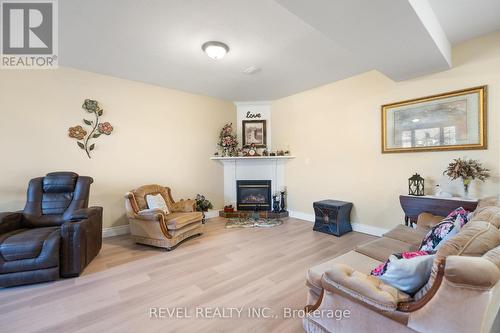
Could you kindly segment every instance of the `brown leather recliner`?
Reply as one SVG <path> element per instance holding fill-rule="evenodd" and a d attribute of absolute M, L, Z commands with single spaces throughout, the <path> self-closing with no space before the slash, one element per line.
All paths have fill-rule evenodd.
<path fill-rule="evenodd" d="M 54 172 L 30 181 L 27 194 L 27 200 L 24 210 L 19 212 L 0 213 L 0 287 L 6 287 L 55 280 L 61 277 L 73 277 L 78 276 L 93 258 L 99 253 L 102 243 L 102 207 L 88 207 L 89 192 L 93 179 L 70 172 Z"/>

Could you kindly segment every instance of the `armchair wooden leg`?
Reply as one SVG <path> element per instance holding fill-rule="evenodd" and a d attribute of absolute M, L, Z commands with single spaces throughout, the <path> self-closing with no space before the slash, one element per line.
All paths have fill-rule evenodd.
<path fill-rule="evenodd" d="M 321 293 L 316 303 L 312 305 L 306 305 L 304 309 L 306 313 L 309 313 L 318 309 L 322 301 L 324 294 L 324 288 L 323 290 L 322 288 Z"/>

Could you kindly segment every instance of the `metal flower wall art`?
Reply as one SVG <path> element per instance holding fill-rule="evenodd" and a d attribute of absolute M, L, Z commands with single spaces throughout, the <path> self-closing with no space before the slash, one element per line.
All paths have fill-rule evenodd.
<path fill-rule="evenodd" d="M 81 107 L 88 113 L 94 116 L 94 119 L 83 119 L 83 124 L 90 128 L 86 129 L 80 125 L 68 128 L 68 136 L 77 140 L 78 147 L 86 152 L 88 158 L 91 158 L 91 152 L 95 149 L 95 145 L 94 141 L 102 135 L 110 135 L 113 130 L 113 126 L 108 122 L 101 122 L 100 118 L 103 114 L 103 110 L 97 101 L 89 99 L 86 99 Z"/>

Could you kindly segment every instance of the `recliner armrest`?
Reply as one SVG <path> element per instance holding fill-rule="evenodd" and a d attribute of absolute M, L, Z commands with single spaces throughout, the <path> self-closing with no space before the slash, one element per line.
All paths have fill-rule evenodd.
<path fill-rule="evenodd" d="M 61 275 L 64 277 L 71 277 L 78 276 L 92 259 L 99 253 L 102 245 L 102 207 L 90 207 L 92 208 L 80 209 L 72 214 L 71 219 L 61 225 Z"/>
<path fill-rule="evenodd" d="M 23 226 L 23 214 L 19 212 L 3 212 L 1 213 L 0 214 L 0 234 L 7 233 L 7 232 L 22 228 Z"/>
<path fill-rule="evenodd" d="M 375 277 L 356 271 L 348 265 L 340 264 L 336 264 L 329 270 L 324 273 L 322 280 L 322 285 L 324 289 L 333 292 L 339 291 L 361 302 L 375 307 L 384 311 L 395 311 L 399 302 L 404 302 L 410 300 L 410 296 L 387 284 Z"/>
<path fill-rule="evenodd" d="M 76 210 L 69 216 L 68 221 L 77 221 L 87 219 L 96 216 L 102 216 L 102 212 L 103 208 L 101 207 L 88 207 L 90 208 L 85 208 Z"/>

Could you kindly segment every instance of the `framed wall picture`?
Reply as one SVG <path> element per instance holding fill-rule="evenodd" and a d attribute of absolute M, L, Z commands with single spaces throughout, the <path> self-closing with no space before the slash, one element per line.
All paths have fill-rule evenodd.
<path fill-rule="evenodd" d="M 266 129 L 266 120 L 242 120 L 242 143 L 243 147 L 248 146 L 252 144 L 259 148 L 265 148 L 267 144 Z"/>
<path fill-rule="evenodd" d="M 487 86 L 481 86 L 462 90 L 384 105 L 381 107 L 382 119 L 382 153 L 414 152 L 425 151 L 483 149 L 487 149 L 486 122 L 487 100 Z"/>

